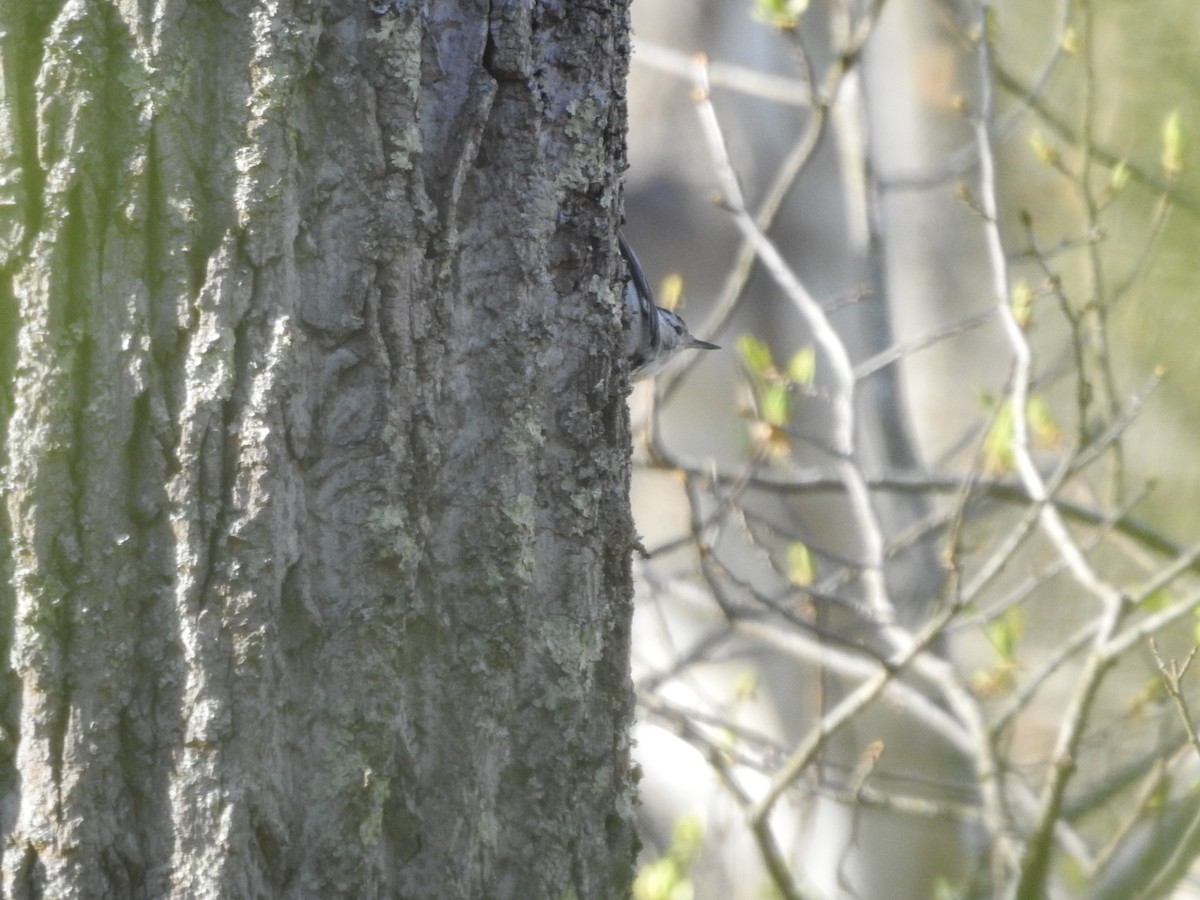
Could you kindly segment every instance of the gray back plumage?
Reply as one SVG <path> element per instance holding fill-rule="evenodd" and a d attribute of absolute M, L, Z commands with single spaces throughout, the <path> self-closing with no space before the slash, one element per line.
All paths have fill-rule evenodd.
<path fill-rule="evenodd" d="M 623 235 L 619 235 L 619 249 L 630 269 L 630 279 L 625 290 L 626 318 L 625 349 L 632 381 L 641 380 L 657 374 L 680 352 L 686 349 L 719 349 L 716 345 L 694 338 L 681 318 L 673 312 L 656 306 L 649 283 L 636 256 Z"/>

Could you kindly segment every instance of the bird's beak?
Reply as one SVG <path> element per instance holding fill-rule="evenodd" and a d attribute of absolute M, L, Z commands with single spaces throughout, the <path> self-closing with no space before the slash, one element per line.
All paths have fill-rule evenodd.
<path fill-rule="evenodd" d="M 712 343 L 697 339 L 693 337 L 687 346 L 691 349 L 707 349 L 705 350 L 721 349 L 720 346 Z"/>

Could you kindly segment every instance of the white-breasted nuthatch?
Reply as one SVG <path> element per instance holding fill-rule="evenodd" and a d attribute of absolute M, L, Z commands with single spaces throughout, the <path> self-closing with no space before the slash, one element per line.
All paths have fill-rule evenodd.
<path fill-rule="evenodd" d="M 619 249 L 630 270 L 630 278 L 625 291 L 626 321 L 625 347 L 631 380 L 636 381 L 648 378 L 660 373 L 674 357 L 686 349 L 721 349 L 716 345 L 693 337 L 682 319 L 672 311 L 658 307 L 655 303 L 649 283 L 635 255 L 623 235 L 618 235 Z"/>

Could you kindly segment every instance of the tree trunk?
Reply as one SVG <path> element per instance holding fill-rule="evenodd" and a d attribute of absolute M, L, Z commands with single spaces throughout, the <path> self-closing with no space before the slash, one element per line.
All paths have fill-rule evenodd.
<path fill-rule="evenodd" d="M 635 848 L 630 767 L 628 428 L 620 369 L 615 245 L 625 122 L 626 14 L 623 5 L 550 0 L 367 3 L 0 0 L 0 200 L 0 434 L 7 462 L 4 483 L 0 780 L 5 897 L 607 897 L 627 894 Z"/>

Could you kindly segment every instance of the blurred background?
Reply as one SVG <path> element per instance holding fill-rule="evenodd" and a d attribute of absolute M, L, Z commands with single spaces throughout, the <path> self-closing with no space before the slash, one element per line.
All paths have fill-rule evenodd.
<path fill-rule="evenodd" d="M 1008 773 L 1035 798 L 1087 657 L 1045 662 L 1096 620 L 1095 599 L 1063 577 L 1055 546 L 1031 538 L 997 549 L 1025 527 L 1031 508 L 997 491 L 964 500 L 973 481 L 1014 482 L 1004 411 L 1015 359 L 996 309 L 1001 284 L 1035 356 L 1027 415 L 1036 467 L 1080 516 L 1070 520 L 1095 569 L 1115 584 L 1144 584 L 1200 538 L 1200 470 L 1191 455 L 1199 409 L 1194 260 L 1200 209 L 1191 139 L 1200 114 L 1200 6 L 1183 0 L 1005 0 L 986 21 L 994 60 L 982 66 L 979 4 L 965 0 L 640 0 L 635 4 L 625 231 L 663 302 L 677 301 L 694 334 L 722 345 L 634 391 L 634 515 L 650 559 L 639 561 L 634 674 L 644 697 L 637 734 L 646 847 L 638 897 L 744 898 L 781 895 L 745 817 L 791 750 L 842 692 L 819 660 L 749 628 L 730 629 L 730 603 L 777 603 L 812 627 L 867 646 L 873 637 L 847 609 L 863 601 L 870 545 L 844 490 L 746 490 L 750 475 L 793 485 L 799 477 L 839 479 L 830 359 L 800 309 L 743 244 L 696 103 L 702 77 L 750 214 L 770 216 L 766 233 L 834 326 L 855 368 L 855 456 L 886 543 L 885 575 L 901 623 L 916 628 L 945 607 L 946 597 L 999 558 L 1002 563 L 933 645 L 996 726 L 991 734 Z M 875 709 L 832 743 L 820 766 L 795 780 L 768 818 L 781 855 L 812 896 L 917 897 L 1001 894 L 1004 866 L 979 816 L 977 768 L 968 755 L 892 709 Z M 1083 743 L 1095 765 L 1077 784 L 1079 850 L 1063 853 L 1050 892 L 1060 896 L 1132 896 L 1110 847 L 1129 834 L 1121 814 L 1140 787 L 1128 770 L 1172 759 L 1186 741 L 1150 650 L 1142 644 L 1122 658 L 1122 676 L 1105 682 Z M 995 192 L 1006 267 L 1000 280 L 989 254 L 985 193 Z M 1182 614 L 1159 639 L 1181 655 L 1191 646 L 1196 617 Z M 988 109 L 995 177 L 983 179 L 975 122 Z M 1190 602 L 1186 582 L 1169 582 L 1166 604 Z M 887 795 L 864 814 L 856 803 L 873 784 Z M 772 416 L 771 387 L 783 381 L 786 413 Z M 935 814 L 913 815 L 897 798 L 936 805 Z M 1110 527 L 1118 519 L 1146 530 L 1142 538 Z M 877 486 L 887 478 L 917 485 L 911 491 Z"/>

